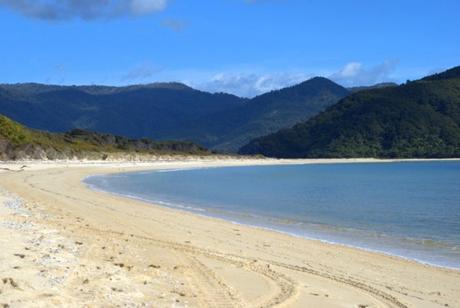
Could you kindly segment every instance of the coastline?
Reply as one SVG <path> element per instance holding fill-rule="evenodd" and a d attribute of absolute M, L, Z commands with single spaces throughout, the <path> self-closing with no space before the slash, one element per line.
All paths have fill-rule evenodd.
<path fill-rule="evenodd" d="M 275 164 L 370 162 L 387 162 L 380 160 L 254 160 L 241 159 L 235 160 L 164 161 L 147 163 L 95 162 L 84 163 L 66 162 L 35 163 L 25 162 L 2 164 L 1 167 L 17 170 L 26 165 L 23 172 L 0 171 L 0 187 L 20 198 L 28 211 L 42 213 L 46 218 L 36 215 L 2 214 L 2 221 L 22 219 L 41 225 L 52 232 L 77 244 L 75 257 L 78 264 L 63 286 L 65 296 L 54 295 L 46 298 L 38 296 L 22 296 L 18 290 L 3 290 L 12 303 L 22 300 L 28 303 L 47 303 L 58 300 L 61 304 L 88 303 L 123 304 L 129 302 L 163 305 L 206 306 L 223 303 L 233 306 L 270 306 L 275 304 L 292 307 L 310 305 L 320 305 L 326 307 L 367 305 L 371 307 L 438 307 L 447 305 L 451 307 L 460 305 L 460 271 L 426 265 L 396 257 L 355 248 L 295 237 L 278 232 L 236 224 L 219 219 L 200 216 L 189 212 L 147 204 L 143 202 L 90 190 L 81 180 L 89 175 L 163 169 Z M 18 258 L 12 259 L 1 256 L 2 260 L 2 272 L 14 278 L 18 271 L 10 268 Z M 108 275 L 124 282 L 123 293 L 103 286 L 113 280 L 102 280 Z M 26 274 L 24 282 L 17 278 L 20 287 L 28 283 Z M 122 268 L 119 264 L 116 259 L 124 259 Z M 155 278 L 155 287 L 151 279 L 152 274 Z M 97 266 L 103 272 L 98 276 Z"/>
<path fill-rule="evenodd" d="M 372 247 L 364 245 L 354 244 L 349 240 L 340 240 L 331 238 L 331 234 L 321 236 L 321 234 L 314 231 L 309 233 L 279 228 L 281 226 L 272 225 L 265 223 L 260 223 L 260 219 L 254 217 L 254 214 L 245 213 L 245 215 L 249 215 L 253 218 L 251 222 L 244 222 L 228 215 L 222 212 L 218 214 L 214 211 L 191 205 L 179 204 L 152 199 L 147 199 L 134 195 L 126 194 L 101 188 L 96 184 L 92 184 L 87 181 L 92 178 L 102 177 L 106 175 L 124 175 L 132 173 L 157 172 L 172 172 L 199 169 L 229 167 L 227 166 L 217 166 L 213 167 L 197 167 L 170 169 L 148 171 L 144 170 L 140 171 L 133 171 L 120 173 L 99 175 L 90 175 L 81 180 L 89 189 L 103 193 L 109 194 L 118 197 L 137 201 L 149 204 L 153 206 L 158 206 L 185 213 L 189 213 L 203 217 L 220 220 L 226 223 L 278 233 L 302 239 L 321 242 L 327 244 L 356 249 L 387 256 L 399 258 L 410 261 L 433 267 L 460 271 L 460 267 L 437 263 L 432 262 L 415 257 L 397 253 L 388 246 L 386 250 L 380 247 Z M 245 165 L 249 167 L 254 165 Z M 329 236 L 329 239 L 324 238 Z"/>

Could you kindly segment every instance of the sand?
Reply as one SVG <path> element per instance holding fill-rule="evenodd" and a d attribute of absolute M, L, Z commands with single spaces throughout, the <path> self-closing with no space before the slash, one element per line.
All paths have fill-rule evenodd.
<path fill-rule="evenodd" d="M 219 219 L 209 218 L 90 190 L 80 181 L 88 175 L 150 169 L 284 163 L 294 163 L 289 161 L 229 159 L 225 160 L 204 159 L 185 161 L 164 161 L 139 163 L 117 162 L 37 162 L 5 163 L 0 165 L 0 307 L 46 307 L 55 306 L 78 307 L 84 306 L 211 307 L 460 307 L 460 271 L 434 267 L 399 258 L 352 248 L 299 238 L 275 232 L 233 224 Z M 324 160 L 303 162 L 330 163 Z"/>

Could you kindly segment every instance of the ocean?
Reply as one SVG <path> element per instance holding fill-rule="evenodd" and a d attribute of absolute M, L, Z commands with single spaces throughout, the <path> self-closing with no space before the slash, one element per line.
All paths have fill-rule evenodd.
<path fill-rule="evenodd" d="M 438 266 L 460 268 L 460 161 L 431 161 L 424 162 L 359 163 L 228 167 L 140 172 L 88 177 L 85 182 L 93 188 L 203 215 L 225 219 L 237 223 L 271 229 L 297 236 L 376 251 L 411 259 Z"/>

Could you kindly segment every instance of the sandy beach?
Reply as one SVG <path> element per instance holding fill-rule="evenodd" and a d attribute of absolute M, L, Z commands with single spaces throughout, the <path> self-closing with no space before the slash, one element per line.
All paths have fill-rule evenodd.
<path fill-rule="evenodd" d="M 0 164 L 0 307 L 46 307 L 55 306 L 78 307 L 116 306 L 175 307 L 391 307 L 460 307 L 460 271 L 430 266 L 404 259 L 347 247 L 294 237 L 280 233 L 230 223 L 222 220 L 200 216 L 88 189 L 81 181 L 89 175 L 141 170 L 271 164 L 299 163 L 290 161 L 209 158 L 197 160 L 175 160 L 151 162 L 27 162 Z M 309 160 L 304 163 L 352 162 L 356 161 Z"/>

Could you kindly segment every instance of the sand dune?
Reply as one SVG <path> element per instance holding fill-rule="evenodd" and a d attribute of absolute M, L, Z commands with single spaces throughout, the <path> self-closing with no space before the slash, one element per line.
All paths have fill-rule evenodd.
<path fill-rule="evenodd" d="M 169 161 L 145 163 L 64 163 L 37 163 L 3 164 L 0 176 L 0 305 L 19 306 L 105 306 L 124 305 L 158 307 L 392 307 L 460 307 L 460 271 L 437 268 L 398 258 L 341 246 L 297 238 L 278 233 L 229 223 L 221 220 L 197 216 L 192 214 L 89 190 L 80 180 L 89 175 L 134 170 L 232 165 L 289 163 L 293 161 L 251 160 L 200 160 L 196 161 Z"/>

